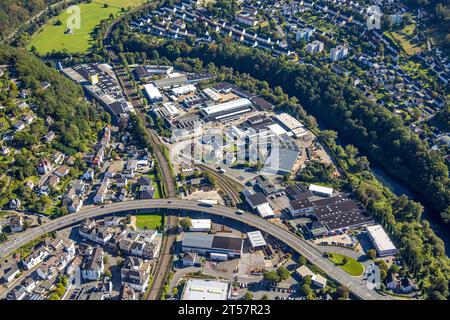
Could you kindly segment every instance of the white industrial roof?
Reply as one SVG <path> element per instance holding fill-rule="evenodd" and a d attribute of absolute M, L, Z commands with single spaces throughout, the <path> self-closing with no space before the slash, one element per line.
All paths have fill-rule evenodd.
<path fill-rule="evenodd" d="M 312 183 L 309 187 L 309 191 L 316 192 L 324 194 L 329 194 L 331 196 L 333 192 L 333 189 L 328 187 L 321 186 L 313 184 Z"/>
<path fill-rule="evenodd" d="M 269 204 L 270 203 L 264 203 L 264 204 L 257 206 L 256 210 L 257 210 L 261 217 L 265 218 L 267 217 L 274 216 L 274 213 L 272 209 Z"/>
<path fill-rule="evenodd" d="M 245 98 L 241 99 L 233 100 L 231 101 L 204 108 L 203 110 L 207 115 L 211 115 L 217 113 L 232 110 L 236 108 L 244 107 L 247 106 L 251 106 L 251 101 Z"/>
<path fill-rule="evenodd" d="M 272 131 L 272 132 L 278 136 L 281 135 L 286 134 L 287 132 L 286 130 L 282 128 L 279 124 L 271 124 L 273 125 L 269 125 L 267 128 Z"/>
<path fill-rule="evenodd" d="M 163 105 L 167 112 L 171 117 L 174 117 L 179 115 L 179 111 L 177 107 L 172 103 L 170 102 L 166 102 L 168 103 L 164 103 Z"/>
<path fill-rule="evenodd" d="M 152 84 L 147 84 L 143 86 L 146 92 L 150 99 L 158 99 L 162 98 L 162 96 L 159 90 Z"/>
<path fill-rule="evenodd" d="M 191 221 L 191 225 L 190 229 L 192 230 L 196 230 L 201 229 L 210 230 L 211 228 L 211 219 L 192 219 Z"/>
<path fill-rule="evenodd" d="M 175 95 L 183 95 L 191 92 L 195 92 L 196 91 L 196 87 L 194 85 L 190 84 L 179 87 L 173 88 L 172 91 Z"/>
<path fill-rule="evenodd" d="M 217 92 L 210 88 L 205 88 L 203 91 L 208 97 L 214 101 L 217 101 L 221 99 L 221 95 L 217 93 Z"/>
<path fill-rule="evenodd" d="M 251 231 L 253 232 L 248 232 L 247 235 L 251 244 L 252 247 L 258 247 L 267 245 L 266 241 L 265 240 L 260 231 Z"/>
<path fill-rule="evenodd" d="M 396 248 L 385 231 L 382 227 L 381 225 L 372 225 L 374 226 L 370 226 L 366 227 L 366 228 L 372 239 L 374 243 L 374 244 L 378 249 L 378 251 L 382 251 L 380 252 L 391 250 L 396 250 Z"/>
<path fill-rule="evenodd" d="M 183 290 L 182 300 L 227 300 L 229 292 L 229 283 L 216 281 L 212 280 L 194 279 L 189 279 L 186 283 L 184 291 Z"/>
<path fill-rule="evenodd" d="M 284 113 L 276 115 L 276 118 L 280 124 L 284 125 L 286 127 L 290 130 L 293 130 L 303 126 L 303 124 L 299 121 L 290 115 L 286 113 Z"/>

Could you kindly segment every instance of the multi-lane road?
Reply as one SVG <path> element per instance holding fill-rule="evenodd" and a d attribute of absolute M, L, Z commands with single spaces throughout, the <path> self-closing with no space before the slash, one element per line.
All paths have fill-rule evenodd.
<path fill-rule="evenodd" d="M 140 210 L 153 209 L 176 209 L 190 211 L 198 211 L 239 221 L 263 231 L 278 239 L 302 255 L 312 263 L 319 267 L 333 279 L 339 283 L 346 286 L 357 297 L 361 299 L 368 300 L 388 299 L 388 297 L 380 295 L 367 287 L 365 282 L 361 279 L 351 276 L 328 260 L 322 256 L 322 252 L 312 245 L 290 232 L 269 222 L 261 217 L 249 213 L 237 214 L 235 208 L 216 205 L 212 207 L 206 207 L 195 201 L 172 199 L 155 199 L 153 200 L 138 200 L 116 203 L 99 207 L 95 207 L 83 210 L 78 213 L 62 217 L 54 220 L 42 226 L 28 230 L 21 234 L 17 234 L 15 238 L 8 242 L 0 246 L 0 258 L 6 256 L 30 241 L 46 233 L 54 231 L 78 223 L 87 218 L 92 218 L 117 213 L 136 212 Z"/>

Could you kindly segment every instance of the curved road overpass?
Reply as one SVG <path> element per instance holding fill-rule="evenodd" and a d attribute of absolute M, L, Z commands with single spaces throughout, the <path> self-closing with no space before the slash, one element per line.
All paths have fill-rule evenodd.
<path fill-rule="evenodd" d="M 0 259 L 34 239 L 44 234 L 78 223 L 87 218 L 92 218 L 117 213 L 131 213 L 147 209 L 170 209 L 202 212 L 231 219 L 236 220 L 261 230 L 280 240 L 297 252 L 304 256 L 308 260 L 320 268 L 332 278 L 339 283 L 346 286 L 357 297 L 365 300 L 388 299 L 388 296 L 383 296 L 367 288 L 364 281 L 351 276 L 327 259 L 323 257 L 321 252 L 316 248 L 289 231 L 275 225 L 260 217 L 250 213 L 236 214 L 236 209 L 228 207 L 216 205 L 212 207 L 207 207 L 202 205 L 198 202 L 188 200 L 166 199 L 155 199 L 151 200 L 138 200 L 116 203 L 99 207 L 95 207 L 83 210 L 75 214 L 65 216 L 51 221 L 41 226 L 28 230 L 21 234 L 17 234 L 16 237 L 0 246 Z"/>

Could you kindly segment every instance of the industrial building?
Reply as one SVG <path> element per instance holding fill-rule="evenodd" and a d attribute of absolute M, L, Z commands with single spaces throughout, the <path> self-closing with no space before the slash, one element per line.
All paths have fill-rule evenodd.
<path fill-rule="evenodd" d="M 330 231 L 354 228 L 360 226 L 366 225 L 373 222 L 373 221 L 361 207 L 358 202 L 349 198 L 346 194 L 319 200 L 313 202 L 314 208 L 314 213 L 317 219 L 325 224 Z"/>
<path fill-rule="evenodd" d="M 271 218 L 275 215 L 267 199 L 264 195 L 263 193 L 254 193 L 253 191 L 249 190 L 245 190 L 242 192 L 246 200 L 246 201 L 253 210 L 256 210 L 259 215 L 264 218 Z"/>
<path fill-rule="evenodd" d="M 248 232 L 247 235 L 250 242 L 252 248 L 255 250 L 264 248 L 267 244 L 261 232 L 262 231 L 251 231 L 253 232 Z"/>
<path fill-rule="evenodd" d="M 191 225 L 189 229 L 189 231 L 194 232 L 209 232 L 211 229 L 211 224 L 212 226 L 211 219 L 191 219 Z"/>
<path fill-rule="evenodd" d="M 131 104 L 126 101 L 124 97 L 118 81 L 110 65 L 99 63 L 90 63 L 88 64 L 81 64 L 68 68 L 62 69 L 62 72 L 73 81 L 79 83 L 87 93 L 90 96 L 98 101 L 115 119 L 124 116 L 126 117 L 132 109 Z"/>
<path fill-rule="evenodd" d="M 309 187 L 309 191 L 317 195 L 325 197 L 332 197 L 333 191 L 333 189 L 328 187 L 321 186 L 313 184 L 312 183 Z"/>
<path fill-rule="evenodd" d="M 195 252 L 201 255 L 209 256 L 211 259 L 218 260 L 226 260 L 229 258 L 238 258 L 241 256 L 243 248 L 243 241 L 241 238 L 234 236 L 220 236 L 211 234 L 196 232 L 185 232 L 182 241 L 182 252 Z"/>
<path fill-rule="evenodd" d="M 338 195 L 338 196 L 326 198 L 314 201 L 313 198 L 309 198 L 291 201 L 289 205 L 290 214 L 294 217 L 305 216 L 315 216 L 319 222 L 323 223 L 327 228 L 330 231 L 353 228 L 371 223 L 373 221 L 360 206 L 358 202 L 350 198 L 349 195 Z"/>
<path fill-rule="evenodd" d="M 172 93 L 176 96 L 180 96 L 185 95 L 189 93 L 195 92 L 197 89 L 195 85 L 190 84 L 178 87 L 176 87 L 171 89 Z"/>
<path fill-rule="evenodd" d="M 226 282 L 222 282 L 213 280 L 197 279 L 188 279 L 186 282 L 185 287 L 182 294 L 181 300 L 228 300 L 230 293 L 230 284 Z"/>
<path fill-rule="evenodd" d="M 203 115 L 211 120 L 220 121 L 231 119 L 239 116 L 252 110 L 252 103 L 247 98 L 242 98 L 211 106 L 203 108 L 202 111 Z"/>
<path fill-rule="evenodd" d="M 385 256 L 394 255 L 397 253 L 397 249 L 390 239 L 385 231 L 382 226 L 377 224 L 377 225 L 370 226 L 366 227 L 367 233 L 379 256 L 381 257 Z"/>
<path fill-rule="evenodd" d="M 150 102 L 155 102 L 162 101 L 163 98 L 161 93 L 158 89 L 157 87 L 156 87 L 152 84 L 145 84 L 144 87 L 145 93 Z"/>

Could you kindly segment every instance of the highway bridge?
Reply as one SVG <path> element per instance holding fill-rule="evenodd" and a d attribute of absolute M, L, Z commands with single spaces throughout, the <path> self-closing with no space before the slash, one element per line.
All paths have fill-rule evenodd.
<path fill-rule="evenodd" d="M 368 300 L 389 299 L 389 297 L 381 295 L 369 289 L 363 280 L 354 277 L 348 274 L 330 261 L 322 256 L 322 252 L 316 247 L 300 238 L 294 234 L 280 227 L 275 225 L 260 217 L 246 212 L 238 214 L 234 208 L 217 205 L 210 207 L 205 206 L 198 202 L 188 200 L 170 199 L 156 199 L 152 200 L 136 200 L 116 203 L 99 207 L 94 207 L 69 215 L 53 220 L 41 226 L 30 229 L 20 234 L 16 234 L 16 237 L 0 246 L 0 258 L 4 257 L 34 239 L 44 234 L 76 224 L 87 218 L 93 218 L 113 214 L 135 213 L 151 209 L 163 209 L 202 212 L 213 215 L 236 220 L 263 231 L 278 239 L 302 255 L 309 261 L 319 267 L 333 279 L 337 282 L 347 287 L 357 297 L 361 299 Z"/>

